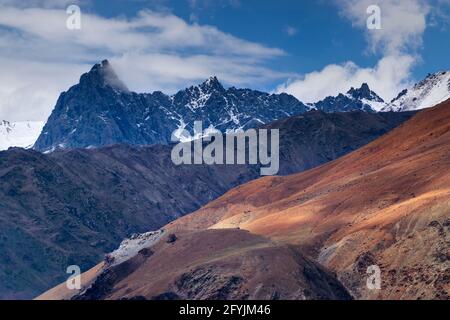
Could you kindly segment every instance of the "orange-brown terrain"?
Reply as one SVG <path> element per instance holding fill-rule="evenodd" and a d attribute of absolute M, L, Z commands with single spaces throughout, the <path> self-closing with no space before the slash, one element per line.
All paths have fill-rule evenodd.
<path fill-rule="evenodd" d="M 173 233 L 180 229 L 206 229 L 241 228 L 276 241 L 297 246 L 310 256 L 337 273 L 341 281 L 357 299 L 450 299 L 450 100 L 433 108 L 423 111 L 401 126 L 370 144 L 333 162 L 309 171 L 287 177 L 273 177 L 263 178 L 234 189 L 193 214 L 181 218 L 167 226 Z M 369 265 L 378 265 L 382 272 L 382 290 L 370 290 L 366 289 L 367 269 Z"/>
<path fill-rule="evenodd" d="M 263 237 L 242 230 L 229 229 L 221 230 L 183 231 L 177 233 L 176 237 L 172 234 L 166 235 L 152 247 L 140 250 L 138 254 L 120 264 L 110 266 L 101 264 L 82 275 L 83 285 L 87 290 L 75 291 L 67 290 L 64 283 L 37 298 L 38 300 L 67 299 L 97 300 L 102 299 L 151 299 L 155 300 L 182 299 L 194 300 L 201 299 L 240 300 L 250 299 L 254 300 L 287 299 L 291 300 L 316 299 L 352 299 L 348 292 L 331 273 L 305 257 L 295 247 L 275 243 Z"/>
<path fill-rule="evenodd" d="M 450 299 L 450 100 L 433 108 L 421 112 L 401 126 L 366 146 L 335 161 L 306 172 L 286 177 L 266 177 L 236 188 L 194 213 L 176 220 L 165 227 L 163 238 L 122 264 L 105 269 L 91 287 L 87 286 L 76 298 L 83 299 L 155 298 L 216 299 L 258 299 L 347 298 L 345 291 L 327 270 L 335 272 L 343 285 L 358 299 Z M 370 290 L 366 288 L 367 266 L 376 265 L 381 269 L 381 290 Z M 49 298 L 71 298 L 66 294 L 53 294 Z M 96 274 L 99 269 L 93 269 L 90 274 Z M 321 263 L 325 268 L 317 266 L 316 262 Z M 177 240 L 170 241 L 170 234 Z"/>

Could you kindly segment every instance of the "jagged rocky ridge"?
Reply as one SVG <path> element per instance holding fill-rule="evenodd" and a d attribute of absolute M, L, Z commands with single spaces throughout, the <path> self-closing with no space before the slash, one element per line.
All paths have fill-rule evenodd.
<path fill-rule="evenodd" d="M 450 72 L 440 72 L 429 76 L 411 89 L 402 91 L 396 99 L 386 102 L 364 83 L 360 88 L 351 88 L 347 93 L 337 95 L 312 104 L 304 104 L 291 95 L 285 94 L 271 94 L 249 89 L 224 88 L 216 77 L 211 77 L 202 84 L 188 88 L 170 96 L 160 92 L 138 94 L 130 91 L 122 81 L 118 78 L 109 62 L 105 60 L 101 64 L 97 64 L 87 73 L 81 76 L 79 83 L 61 94 L 53 111 L 34 146 L 36 150 L 46 152 L 67 148 L 82 148 L 97 147 L 119 143 L 138 145 L 167 144 L 171 143 L 171 135 L 176 129 L 185 128 L 192 133 L 194 121 L 202 121 L 204 128 L 213 127 L 225 133 L 239 129 L 254 128 L 276 120 L 303 113 L 313 109 L 329 112 L 346 112 L 358 110 L 367 112 L 416 110 L 432 106 L 450 97 Z"/>
<path fill-rule="evenodd" d="M 221 85 L 216 77 L 212 77 L 203 83 L 181 91 L 170 97 L 160 92 L 139 94 L 128 90 L 114 72 L 109 62 L 105 60 L 100 64 L 96 64 L 91 71 L 83 75 L 78 84 L 61 94 L 55 107 L 34 147 L 40 151 L 52 151 L 59 148 L 95 147 L 118 143 L 126 143 L 135 145 L 170 144 L 172 132 L 182 126 L 191 131 L 194 121 L 203 121 L 204 128 L 212 126 L 223 132 L 239 129 L 244 129 L 268 123 L 274 120 L 303 113 L 309 109 L 294 97 L 287 94 L 270 94 L 249 89 L 225 88 Z"/>
<path fill-rule="evenodd" d="M 432 107 L 450 98 L 450 71 L 443 71 L 431 74 L 424 79 L 413 86 L 412 88 L 401 91 L 396 98 L 389 102 L 385 101 L 369 88 L 368 83 L 363 83 L 361 87 L 356 89 L 352 88 L 345 94 L 340 94 L 334 97 L 328 97 L 321 101 L 308 105 L 309 107 L 327 112 L 343 112 L 355 110 L 360 110 L 368 112 L 383 112 L 392 111 L 397 112 L 414 111 Z"/>

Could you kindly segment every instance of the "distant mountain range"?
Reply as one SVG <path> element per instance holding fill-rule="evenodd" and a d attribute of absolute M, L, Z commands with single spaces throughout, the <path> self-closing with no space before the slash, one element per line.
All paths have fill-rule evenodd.
<path fill-rule="evenodd" d="M 203 83 L 180 91 L 173 95 L 167 95 L 161 92 L 145 93 L 140 94 L 129 91 L 125 84 L 118 78 L 109 62 L 105 60 L 101 64 L 97 64 L 87 73 L 81 76 L 79 83 L 61 94 L 53 111 L 34 146 L 36 150 L 46 152 L 68 148 L 89 148 L 121 143 L 137 145 L 167 144 L 171 142 L 171 135 L 176 129 L 185 128 L 191 132 L 195 121 L 203 121 L 203 128 L 213 127 L 225 133 L 239 129 L 255 128 L 276 120 L 304 113 L 313 109 L 329 112 L 345 112 L 359 110 L 368 112 L 417 110 L 425 107 L 429 107 L 450 97 L 449 73 L 443 72 L 430 76 L 410 90 L 406 90 L 390 103 L 386 103 L 364 83 L 360 88 L 352 88 L 345 94 L 327 98 L 314 104 L 304 104 L 291 95 L 285 94 L 271 94 L 249 89 L 224 88 L 216 77 L 211 77 Z"/>
<path fill-rule="evenodd" d="M 285 94 L 271 94 L 249 89 L 224 88 L 215 76 L 200 84 L 180 91 L 173 95 L 167 95 L 161 92 L 145 93 L 140 94 L 130 91 L 122 81 L 118 78 L 108 60 L 96 65 L 87 73 L 81 76 L 79 83 L 61 94 L 53 111 L 46 124 L 39 122 L 16 122 L 0 121 L 0 150 L 4 150 L 12 146 L 28 148 L 34 146 L 36 150 L 45 152 L 68 148 L 86 148 L 99 147 L 119 143 L 137 145 L 170 144 L 173 130 L 184 128 L 192 132 L 193 121 L 202 120 L 205 128 L 212 126 L 225 133 L 239 129 L 255 128 L 276 120 L 304 113 L 313 109 L 329 112 L 345 112 L 359 110 L 367 112 L 404 111 L 417 110 L 429 107 L 450 98 L 450 72 L 440 72 L 430 75 L 410 89 L 406 89 L 390 102 L 386 102 L 364 83 L 360 88 L 351 88 L 348 92 L 311 104 L 304 104 L 291 95 Z"/>
<path fill-rule="evenodd" d="M 5 150 L 12 146 L 26 148 L 32 148 L 45 123 L 37 121 L 32 121 L 12 122 L 4 120 L 0 120 L 0 150 Z"/>
<path fill-rule="evenodd" d="M 212 126 L 224 132 L 258 126 L 274 120 L 306 112 L 309 108 L 292 96 L 285 94 L 270 94 L 248 89 L 224 88 L 214 76 L 199 85 L 181 91 L 171 96 L 158 92 L 147 94 L 139 94 L 129 91 L 117 77 L 108 61 L 103 61 L 81 77 L 80 82 L 61 95 L 56 106 L 35 145 L 35 149 L 42 151 L 51 151 L 59 148 L 94 147 L 118 143 L 126 143 L 136 145 L 169 144 L 172 132 L 180 127 L 192 130 L 194 120 L 202 120 L 204 128 Z"/>
<path fill-rule="evenodd" d="M 312 108 L 328 112 L 346 112 L 355 110 L 359 110 L 367 112 L 376 112 L 381 110 L 386 105 L 383 99 L 381 98 L 369 88 L 368 84 L 363 83 L 361 87 L 357 89 L 352 87 L 346 94 L 340 94 L 334 97 L 328 97 L 321 101 L 308 105 Z"/>

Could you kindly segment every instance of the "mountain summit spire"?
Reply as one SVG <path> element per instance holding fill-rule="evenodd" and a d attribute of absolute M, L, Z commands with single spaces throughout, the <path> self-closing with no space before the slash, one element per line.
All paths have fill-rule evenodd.
<path fill-rule="evenodd" d="M 83 74 L 80 79 L 80 84 L 83 85 L 84 83 L 90 86 L 96 87 L 97 86 L 108 86 L 113 88 L 113 89 L 125 92 L 128 92 L 129 90 L 125 84 L 121 81 L 115 72 L 108 60 L 105 59 L 100 63 L 95 64 L 88 73 Z"/>
<path fill-rule="evenodd" d="M 203 82 L 200 86 L 203 89 L 210 89 L 208 90 L 214 89 L 218 91 L 222 91 L 226 90 L 224 88 L 216 76 L 212 76 L 207 79 L 207 80 Z"/>
<path fill-rule="evenodd" d="M 385 101 L 381 98 L 374 92 L 370 89 L 368 84 L 367 83 L 363 83 L 360 88 L 356 89 L 353 87 L 346 93 L 350 95 L 354 98 L 357 99 L 365 99 L 377 102 L 383 102 Z"/>

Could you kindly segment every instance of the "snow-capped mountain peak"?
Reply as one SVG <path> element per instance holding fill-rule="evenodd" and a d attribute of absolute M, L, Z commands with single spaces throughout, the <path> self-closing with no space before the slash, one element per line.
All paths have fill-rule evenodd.
<path fill-rule="evenodd" d="M 0 150 L 6 150 L 10 147 L 14 147 L 31 148 L 38 137 L 44 125 L 44 122 L 38 121 L 34 121 L 12 122 L 4 120 L 0 120 Z"/>
<path fill-rule="evenodd" d="M 410 89 L 405 89 L 382 110 L 384 111 L 407 111 L 418 110 L 434 106 L 450 98 L 450 71 L 442 71 L 433 74 L 429 74 L 426 78 L 415 85 Z"/>
<path fill-rule="evenodd" d="M 363 83 L 360 88 L 356 89 L 352 87 L 347 93 L 347 94 L 351 96 L 355 99 L 363 100 L 364 99 L 369 101 L 380 102 L 384 102 L 384 100 L 380 97 L 373 91 L 370 89 L 367 83 Z"/>
<path fill-rule="evenodd" d="M 356 88 L 352 87 L 346 94 L 340 94 L 334 97 L 328 97 L 323 100 L 311 105 L 313 108 L 327 112 L 344 112 L 356 110 L 360 110 L 370 112 L 380 111 L 385 105 L 384 100 L 378 96 L 375 92 L 370 89 L 367 83 L 363 83 L 360 88 Z"/>
<path fill-rule="evenodd" d="M 211 90 L 222 91 L 224 90 L 224 88 L 216 76 L 212 76 L 210 77 L 200 85 L 203 88 L 207 90 Z"/>
<path fill-rule="evenodd" d="M 185 107 L 192 111 L 199 109 L 204 108 L 209 99 L 214 95 L 219 96 L 223 96 L 226 90 L 215 76 L 212 76 L 199 85 L 193 86 L 185 90 L 172 97 L 174 100 L 178 98 L 184 94 L 187 97 L 189 97 L 188 101 L 185 103 Z"/>
<path fill-rule="evenodd" d="M 179 91 L 173 95 L 167 95 L 161 92 L 147 93 L 129 93 L 127 88 L 116 75 L 107 60 L 95 66 L 81 77 L 79 84 L 73 86 L 66 92 L 62 93 L 47 123 L 35 144 L 34 149 L 44 152 L 61 148 L 77 148 L 96 147 L 118 143 L 129 143 L 134 145 L 167 144 L 172 142 L 172 132 L 182 129 L 192 132 L 195 121 L 202 121 L 203 128 L 214 128 L 223 132 L 232 132 L 236 130 L 252 128 L 283 118 L 304 113 L 312 109 L 328 112 L 346 112 L 358 110 L 367 112 L 390 111 L 386 108 L 391 104 L 384 102 L 365 82 L 358 88 L 352 88 L 348 91 L 307 106 L 293 96 L 286 94 L 270 94 L 250 89 L 224 88 L 216 77 L 212 76 L 202 83 Z M 393 101 L 394 111 L 413 110 L 437 104 L 449 97 L 449 72 L 442 72 L 430 76 L 410 90 L 406 90 Z"/>

